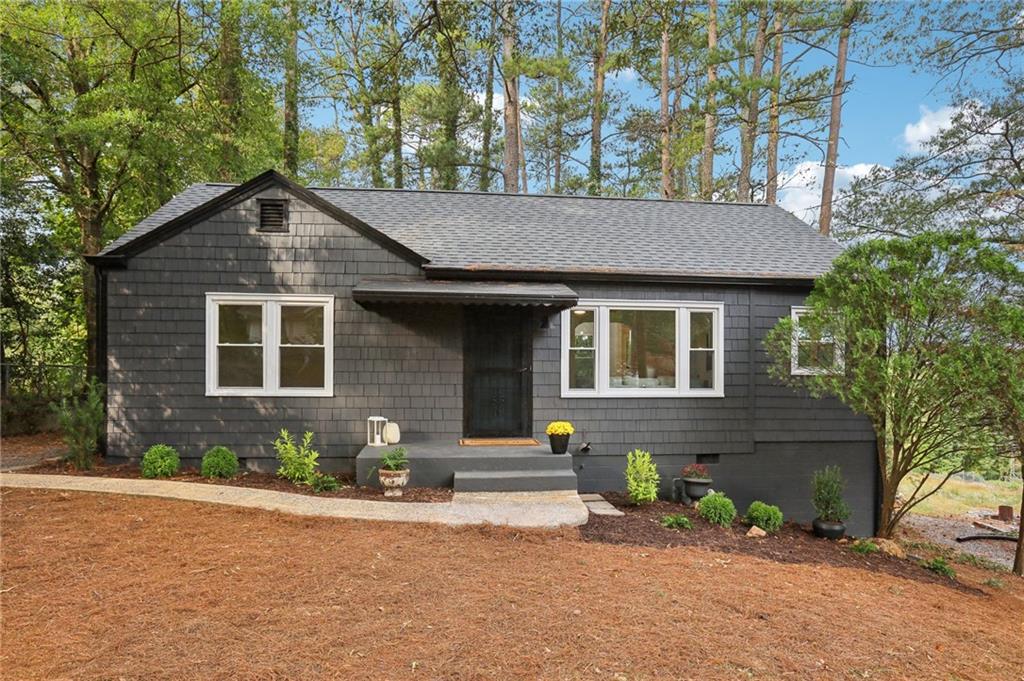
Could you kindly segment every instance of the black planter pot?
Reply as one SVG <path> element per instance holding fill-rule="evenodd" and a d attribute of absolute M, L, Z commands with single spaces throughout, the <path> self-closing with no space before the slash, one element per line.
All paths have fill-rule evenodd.
<path fill-rule="evenodd" d="M 552 454 L 564 454 L 567 452 L 570 436 L 568 435 L 549 435 L 549 438 Z"/>
<path fill-rule="evenodd" d="M 708 494 L 709 488 L 712 483 L 712 479 L 692 478 L 684 478 L 683 479 L 685 495 L 694 501 L 698 501 Z"/>
<path fill-rule="evenodd" d="M 815 535 L 819 537 L 834 540 L 840 539 L 845 535 L 846 529 L 845 525 L 841 522 L 835 522 L 824 520 L 820 518 L 815 518 L 812 523 L 812 527 Z"/>

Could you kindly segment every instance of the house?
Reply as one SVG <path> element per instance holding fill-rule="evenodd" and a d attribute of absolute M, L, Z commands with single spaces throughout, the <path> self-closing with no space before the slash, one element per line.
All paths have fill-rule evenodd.
<path fill-rule="evenodd" d="M 683 464 L 707 463 L 716 483 L 742 506 L 756 498 L 779 505 L 791 517 L 810 519 L 809 482 L 812 471 L 834 463 L 844 471 L 855 534 L 873 531 L 877 473 L 874 437 L 868 422 L 833 400 L 815 400 L 769 378 L 761 339 L 780 317 L 796 315 L 816 276 L 827 270 L 840 248 L 780 208 L 766 205 L 439 191 L 303 188 L 271 170 L 241 185 L 193 184 L 90 260 L 98 268 L 108 402 L 107 449 L 112 459 L 137 459 L 151 443 L 168 443 L 194 463 L 210 445 L 228 445 L 251 467 L 269 469 L 274 465 L 273 439 L 280 428 L 315 432 L 323 470 L 356 471 L 363 482 L 381 450 L 366 447 L 366 419 L 378 415 L 399 423 L 413 463 L 413 484 L 452 485 L 462 489 L 622 489 L 626 451 L 639 447 L 653 452 L 666 489 Z M 568 456 L 554 456 L 543 446 L 461 447 L 460 438 L 544 438 L 545 425 L 556 419 L 572 420 L 576 427 Z"/>

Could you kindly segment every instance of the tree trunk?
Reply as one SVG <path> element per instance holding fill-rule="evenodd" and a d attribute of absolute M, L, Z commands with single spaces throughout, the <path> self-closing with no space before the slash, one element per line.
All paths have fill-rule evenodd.
<path fill-rule="evenodd" d="M 82 288 L 87 336 L 87 372 L 90 377 L 98 377 L 101 373 L 101 367 L 107 359 L 99 355 L 99 337 L 103 331 L 98 324 L 98 307 L 100 303 L 97 297 L 97 289 L 98 273 L 92 265 L 84 264 L 82 271 Z M 96 255 L 102 248 L 102 221 L 91 208 L 77 208 L 82 251 L 83 255 Z M 95 169 L 87 169 L 86 175 L 96 175 Z M 98 178 L 95 186 L 98 190 Z"/>
<path fill-rule="evenodd" d="M 842 95 L 845 88 L 845 74 L 849 39 L 854 18 L 854 0 L 846 0 L 844 4 L 843 21 L 839 36 L 835 74 L 831 102 L 831 112 L 823 182 L 819 221 L 819 232 L 825 236 L 830 233 L 833 210 L 832 205 L 841 122 Z"/>
<path fill-rule="evenodd" d="M 513 62 L 517 28 L 514 10 L 514 0 L 505 0 L 502 44 L 503 50 L 504 118 L 505 136 L 503 168 L 504 192 L 511 193 L 518 193 L 519 161 L 519 132 L 518 127 L 519 115 L 518 111 L 519 105 L 518 78 L 517 67 Z"/>
<path fill-rule="evenodd" d="M 588 184 L 588 194 L 596 195 L 600 194 L 602 179 L 602 125 L 605 76 L 605 64 L 607 56 L 607 45 L 608 19 L 611 0 L 603 0 L 602 5 L 599 29 L 594 58 L 594 72 L 591 147 Z"/>
<path fill-rule="evenodd" d="M 749 75 L 750 91 L 745 119 L 741 127 L 741 157 L 737 190 L 739 201 L 749 201 L 753 200 L 751 179 L 754 155 L 758 132 L 758 125 L 760 112 L 761 84 L 768 19 L 766 4 L 760 4 L 758 8 L 758 20 L 755 37 L 751 70 Z"/>
<path fill-rule="evenodd" d="M 390 11 L 390 38 L 395 54 L 391 55 L 392 62 L 391 83 L 392 129 L 392 164 L 393 184 L 394 188 L 404 188 L 403 131 L 401 91 L 402 58 L 401 49 L 401 43 L 397 28 L 397 10 L 393 1 Z"/>
<path fill-rule="evenodd" d="M 493 125 L 493 92 L 495 61 L 495 57 L 491 48 L 489 49 L 487 64 L 482 125 L 482 139 L 481 166 L 479 182 L 479 190 L 485 192 L 490 191 L 491 171 L 491 145 Z M 491 41 L 495 38 L 496 24 L 495 19 L 492 14 L 491 29 Z"/>
<path fill-rule="evenodd" d="M 517 122 L 516 126 L 518 137 L 519 154 L 521 175 L 521 189 L 522 193 L 529 193 L 528 184 L 527 165 L 521 115 L 521 110 L 518 106 L 516 109 L 517 118 Z"/>
<path fill-rule="evenodd" d="M 558 0 L 556 4 L 556 54 L 559 64 L 559 70 L 556 79 L 556 115 L 554 147 L 554 167 L 553 190 L 555 194 L 561 193 L 562 158 L 563 151 L 564 103 L 564 86 L 561 69 L 561 63 L 564 53 L 562 21 L 562 0 Z"/>
<path fill-rule="evenodd" d="M 299 89 L 298 58 L 298 42 L 299 20 L 298 0 L 290 0 L 287 4 L 288 32 L 288 43 L 285 53 L 284 118 L 284 161 L 285 171 L 294 178 L 298 173 L 299 123 L 298 116 L 298 93 Z"/>
<path fill-rule="evenodd" d="M 239 0 L 222 0 L 220 11 L 220 31 L 218 89 L 220 108 L 220 155 L 217 173 L 220 180 L 226 182 L 235 181 L 240 159 L 240 155 L 235 139 L 240 123 L 242 99 L 240 78 L 241 62 L 240 26 L 241 22 L 241 8 Z"/>
<path fill-rule="evenodd" d="M 668 25 L 666 16 L 661 38 L 660 72 L 661 142 L 661 198 L 670 199 L 674 197 L 674 186 L 672 174 L 672 163 L 669 106 L 669 58 L 670 46 Z"/>
<path fill-rule="evenodd" d="M 1024 576 L 1024 488 L 1022 488 L 1022 494 L 1019 518 L 1018 538 L 1013 567 L 1013 574 L 1020 576 Z M 1020 442 L 1018 446 L 1021 453 L 1021 465 L 1022 477 L 1024 477 L 1024 442 Z"/>
<path fill-rule="evenodd" d="M 708 56 L 707 79 L 707 93 L 705 115 L 704 137 L 700 168 L 700 195 L 702 199 L 709 200 L 713 199 L 714 183 L 714 152 L 717 130 L 717 109 L 715 88 L 717 79 L 716 51 L 717 47 L 717 0 L 709 0 L 708 14 Z"/>
<path fill-rule="evenodd" d="M 385 187 L 383 161 L 383 151 L 381 142 L 378 138 L 378 132 L 372 104 L 369 100 L 364 100 L 360 117 L 363 127 L 363 133 L 367 148 L 367 164 L 370 170 L 372 187 L 380 188 Z"/>
<path fill-rule="evenodd" d="M 766 169 L 766 182 L 765 199 L 766 203 L 773 205 L 777 203 L 778 185 L 778 155 L 780 132 L 780 100 L 783 59 L 783 5 L 779 2 L 776 7 L 773 28 L 775 42 L 770 93 Z"/>

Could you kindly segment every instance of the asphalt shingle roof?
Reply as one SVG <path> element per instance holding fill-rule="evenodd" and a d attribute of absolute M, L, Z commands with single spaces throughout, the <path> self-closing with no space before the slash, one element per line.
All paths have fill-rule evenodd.
<path fill-rule="evenodd" d="M 745 278 L 810 279 L 825 272 L 841 247 L 781 208 L 769 205 L 491 193 L 397 190 L 309 188 L 314 193 L 431 261 L 426 269 L 538 271 Z M 197 184 L 188 188 L 105 249 L 105 254 L 233 188 L 229 184 Z"/>

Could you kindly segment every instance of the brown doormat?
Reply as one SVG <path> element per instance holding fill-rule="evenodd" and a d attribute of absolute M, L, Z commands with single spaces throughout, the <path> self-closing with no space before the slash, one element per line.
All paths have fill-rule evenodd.
<path fill-rule="evenodd" d="M 459 441 L 460 446 L 535 446 L 541 443 L 533 438 L 461 438 Z"/>

